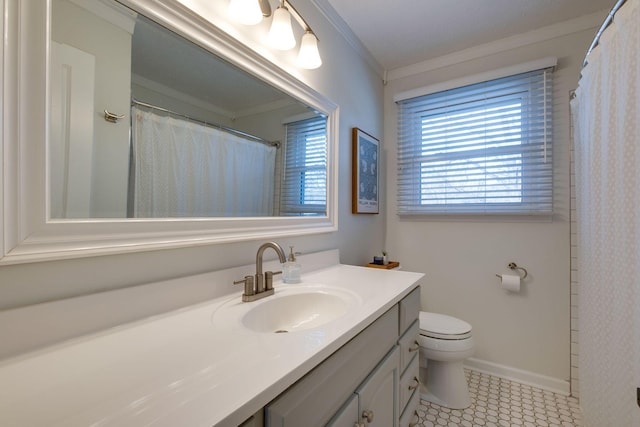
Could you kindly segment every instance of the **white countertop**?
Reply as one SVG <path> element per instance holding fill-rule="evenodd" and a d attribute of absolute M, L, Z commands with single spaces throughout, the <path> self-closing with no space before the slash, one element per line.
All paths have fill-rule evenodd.
<path fill-rule="evenodd" d="M 356 304 L 338 319 L 312 329 L 284 334 L 254 332 L 232 322 L 217 322 L 216 310 L 240 300 L 240 292 L 222 297 L 194 306 L 77 339 L 0 363 L 0 425 L 7 427 L 49 426 L 172 426 L 237 426 L 352 338 L 416 287 L 423 274 L 340 265 L 336 265 L 304 274 L 302 284 L 290 285 L 274 282 L 277 295 L 301 286 L 340 288 L 356 297 Z M 245 305 L 257 304 L 268 298 Z"/>

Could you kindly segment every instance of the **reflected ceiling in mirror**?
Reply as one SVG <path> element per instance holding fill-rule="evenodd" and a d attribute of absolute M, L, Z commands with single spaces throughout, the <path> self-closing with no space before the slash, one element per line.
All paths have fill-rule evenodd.
<path fill-rule="evenodd" d="M 56 219 L 195 218 L 289 216 L 327 215 L 327 118 L 325 114 L 240 69 L 190 41 L 115 1 L 105 0 L 52 0 L 50 79 L 50 120 L 48 154 L 49 218 Z"/>

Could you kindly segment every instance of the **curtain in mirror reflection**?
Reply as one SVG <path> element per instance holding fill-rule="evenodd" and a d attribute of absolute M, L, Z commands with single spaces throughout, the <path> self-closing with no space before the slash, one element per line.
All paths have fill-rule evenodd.
<path fill-rule="evenodd" d="M 132 166 L 133 190 L 129 206 L 133 217 L 144 218 L 164 218 L 169 217 L 272 216 L 273 210 L 276 148 L 240 137 L 220 130 L 178 118 L 162 116 L 135 106 L 132 110 Z"/>

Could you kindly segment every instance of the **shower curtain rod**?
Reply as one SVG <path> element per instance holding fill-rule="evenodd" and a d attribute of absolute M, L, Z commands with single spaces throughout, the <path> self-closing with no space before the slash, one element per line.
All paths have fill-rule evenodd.
<path fill-rule="evenodd" d="M 583 62 L 582 67 L 583 68 L 587 65 L 588 61 L 587 59 L 592 50 L 598 45 L 600 37 L 606 28 L 610 25 L 613 20 L 615 14 L 626 1 L 627 0 L 617 0 L 616 3 L 608 14 L 595 36 L 587 51 Z"/>
<path fill-rule="evenodd" d="M 170 114 L 210 127 L 254 141 L 279 148 L 281 143 L 278 141 L 269 141 L 263 138 L 246 133 L 238 130 L 202 120 L 193 118 L 186 115 L 169 110 L 164 108 L 140 101 L 132 97 L 131 101 L 132 105 L 138 105 Z"/>

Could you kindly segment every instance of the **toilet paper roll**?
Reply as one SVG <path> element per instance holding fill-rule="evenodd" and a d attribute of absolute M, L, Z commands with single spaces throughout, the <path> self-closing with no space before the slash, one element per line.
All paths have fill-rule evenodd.
<path fill-rule="evenodd" d="M 501 284 L 502 288 L 508 291 L 513 292 L 519 292 L 521 284 L 521 279 L 519 275 L 510 273 L 502 273 Z"/>

